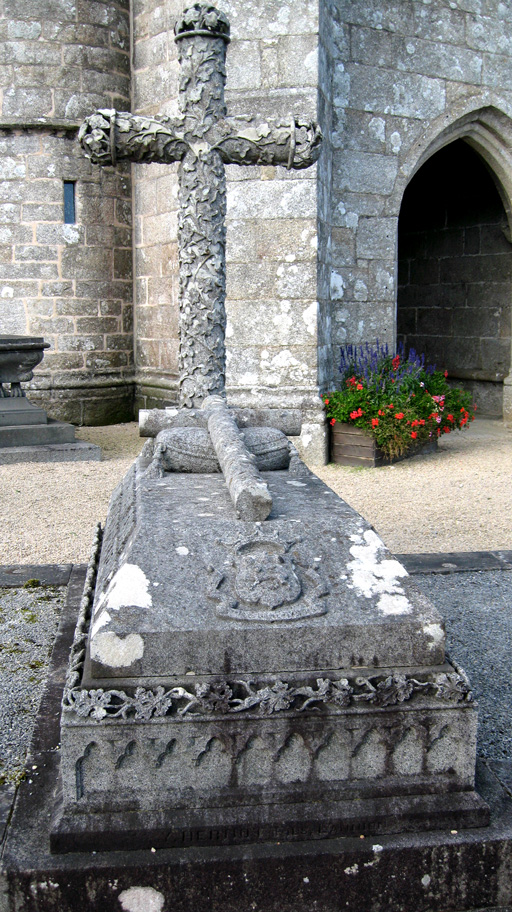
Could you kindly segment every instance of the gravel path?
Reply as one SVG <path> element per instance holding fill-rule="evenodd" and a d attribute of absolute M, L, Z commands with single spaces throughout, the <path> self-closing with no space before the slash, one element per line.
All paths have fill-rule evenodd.
<path fill-rule="evenodd" d="M 501 550 L 512 549 L 511 523 L 512 511 L 512 429 L 506 429 L 501 421 L 480 418 L 467 430 L 444 436 L 437 453 L 414 457 L 394 465 L 363 469 L 337 466 L 315 467 L 315 471 L 324 481 L 373 525 L 388 547 L 395 553 Z"/>
<path fill-rule="evenodd" d="M 25 758 L 48 669 L 49 659 L 66 594 L 66 587 L 21 588 L 0 590 L 0 783 L 15 782 L 24 769 Z"/>
<path fill-rule="evenodd" d="M 433 574 L 419 574 L 414 577 L 414 581 L 440 612 L 446 624 L 448 652 L 468 674 L 474 694 L 479 706 L 478 755 L 494 760 L 512 760 L 512 685 L 510 647 L 512 640 L 512 571 L 488 571 L 475 573 Z"/>
<path fill-rule="evenodd" d="M 512 432 L 499 421 L 479 419 L 466 431 L 444 437 L 437 454 L 418 456 L 395 465 L 371 469 L 359 469 L 332 465 L 314 468 L 321 478 L 372 523 L 390 549 L 398 553 L 490 550 L 511 549 L 510 520 L 512 512 Z M 99 444 L 103 452 L 103 462 L 55 463 L 46 464 L 28 463 L 0 467 L 0 481 L 2 522 L 0 530 L 0 564 L 87 562 L 96 522 L 104 522 L 112 491 L 142 447 L 137 424 L 132 423 L 108 427 L 78 429 L 77 438 Z"/>
<path fill-rule="evenodd" d="M 97 523 L 105 521 L 109 502 L 112 492 L 142 448 L 144 442 L 139 436 L 137 422 L 106 427 L 77 429 L 76 438 L 100 445 L 104 459 L 100 462 L 27 463 L 0 466 L 0 482 L 2 522 L 0 532 L 0 564 L 86 563 L 89 559 L 92 540 Z"/>

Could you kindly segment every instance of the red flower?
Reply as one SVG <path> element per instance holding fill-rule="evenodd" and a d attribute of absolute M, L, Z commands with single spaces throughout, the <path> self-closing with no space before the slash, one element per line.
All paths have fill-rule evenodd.
<path fill-rule="evenodd" d="M 330 421 L 331 426 L 332 426 L 336 423 L 336 419 L 332 418 Z"/>
<path fill-rule="evenodd" d="M 350 418 L 355 420 L 358 416 L 358 411 L 355 410 L 350 413 Z"/>
<path fill-rule="evenodd" d="M 393 409 L 394 407 L 393 403 L 390 403 L 388 406 L 389 409 Z"/>
<path fill-rule="evenodd" d="M 358 383 L 356 388 L 357 390 L 361 390 L 363 389 L 363 385 L 360 383 Z"/>
<path fill-rule="evenodd" d="M 424 426 L 425 424 L 425 419 L 420 419 L 419 421 L 419 425 Z"/>
<path fill-rule="evenodd" d="M 397 354 L 392 360 L 392 366 L 393 370 L 397 370 L 400 363 L 400 358 Z"/>
<path fill-rule="evenodd" d="M 417 433 L 416 431 L 412 431 L 411 434 L 411 438 L 416 439 L 417 437 Z"/>
<path fill-rule="evenodd" d="M 452 414 L 448 414 L 447 416 L 447 420 L 454 422 L 454 416 Z"/>
<path fill-rule="evenodd" d="M 327 405 L 329 404 L 329 399 L 327 398 L 325 399 L 324 400 L 324 404 Z"/>
<path fill-rule="evenodd" d="M 404 418 L 404 413 L 402 412 L 398 412 L 400 413 L 396 413 L 395 416 L 396 419 L 400 420 Z"/>
<path fill-rule="evenodd" d="M 449 377 L 448 376 L 448 371 L 446 370 L 445 369 L 444 374 L 445 378 Z"/>
<path fill-rule="evenodd" d="M 444 427 L 444 433 L 450 433 L 450 430 L 452 430 L 448 427 Z"/>
<path fill-rule="evenodd" d="M 385 415 L 385 411 L 381 409 L 379 409 L 378 414 L 380 416 L 381 416 Z"/>
<path fill-rule="evenodd" d="M 372 422 L 372 427 L 374 428 L 378 426 L 379 422 L 378 418 L 373 418 L 371 424 Z"/>

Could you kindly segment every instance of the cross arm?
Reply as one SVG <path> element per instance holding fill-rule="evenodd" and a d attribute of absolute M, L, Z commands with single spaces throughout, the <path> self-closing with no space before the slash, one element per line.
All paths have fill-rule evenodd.
<path fill-rule="evenodd" d="M 168 163 L 181 160 L 188 150 L 195 152 L 211 149 L 217 151 L 225 164 L 233 163 L 243 165 L 284 165 L 289 169 L 306 169 L 318 159 L 323 135 L 315 121 L 307 121 L 292 116 L 286 120 L 270 119 L 258 122 L 253 116 L 223 117 L 208 126 L 192 117 L 147 117 L 103 108 L 87 118 L 81 126 L 78 137 L 86 154 L 94 163 L 104 165 L 115 164 L 119 160 Z"/>
<path fill-rule="evenodd" d="M 127 112 L 118 112 L 114 109 L 101 109 L 85 119 L 80 128 L 78 138 L 86 155 L 96 164 L 105 165 L 115 165 L 118 160 L 127 160 L 137 162 L 155 162 L 168 163 L 180 160 L 186 152 L 188 147 L 183 135 L 183 122 L 181 118 L 137 116 Z"/>
<path fill-rule="evenodd" d="M 252 116 L 227 117 L 218 123 L 216 130 L 220 134 L 213 145 L 219 152 L 225 164 L 233 163 L 243 165 L 284 165 L 289 169 L 303 169 L 312 165 L 318 158 L 321 150 L 322 134 L 317 122 L 297 118 L 292 115 L 286 120 L 269 119 L 265 121 L 258 121 Z"/>

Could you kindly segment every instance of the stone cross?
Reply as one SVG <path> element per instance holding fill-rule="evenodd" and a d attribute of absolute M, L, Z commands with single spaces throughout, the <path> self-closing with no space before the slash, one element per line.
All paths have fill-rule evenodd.
<path fill-rule="evenodd" d="M 229 22 L 225 15 L 207 3 L 197 1 L 185 11 L 174 27 L 180 62 L 179 113 L 177 117 L 145 117 L 103 109 L 86 119 L 80 130 L 79 138 L 88 157 L 95 163 L 109 165 L 121 160 L 165 163 L 179 161 L 179 213 L 178 230 L 180 285 L 180 406 L 199 406 L 207 396 L 225 393 L 225 229 L 226 197 L 225 164 L 254 165 L 284 165 L 289 169 L 302 169 L 314 164 L 320 152 L 321 133 L 316 123 L 299 120 L 292 116 L 286 123 L 273 119 L 258 122 L 253 115 L 228 117 L 224 100 L 226 46 L 229 41 Z"/>

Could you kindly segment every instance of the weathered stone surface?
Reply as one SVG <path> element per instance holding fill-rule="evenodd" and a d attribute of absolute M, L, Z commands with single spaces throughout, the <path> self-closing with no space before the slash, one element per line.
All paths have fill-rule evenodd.
<path fill-rule="evenodd" d="M 170 471 L 200 473 L 220 472 L 221 468 L 208 430 L 190 426 L 165 430 L 158 433 L 155 443 L 160 455 L 160 462 L 164 469 Z M 270 471 L 288 468 L 290 456 L 288 439 L 280 431 L 269 428 L 255 428 L 249 427 L 239 435 L 250 453 L 255 456 L 255 464 L 260 471 Z"/>
<path fill-rule="evenodd" d="M 32 460 L 37 461 L 61 461 L 67 459 L 101 458 L 101 450 L 97 447 L 75 442 L 75 431 L 73 426 L 53 419 L 48 420 L 46 412 L 27 399 L 25 391 L 21 386 L 21 382 L 29 382 L 33 376 L 33 369 L 43 360 L 44 350 L 50 346 L 42 338 L 23 336 L 0 336 L 0 462 L 5 464 Z M 10 384 L 9 388 L 3 387 L 4 382 Z"/>
<path fill-rule="evenodd" d="M 23 586 L 27 581 L 36 579 L 41 586 L 67 586 L 74 565 L 68 564 L 30 565 L 22 564 L 20 565 L 5 565 L 0 568 L 0 587 L 4 588 L 17 587 Z"/>
<path fill-rule="evenodd" d="M 264 475 L 273 495 L 273 515 L 265 523 L 239 521 L 218 475 L 168 475 L 156 481 L 144 473 L 151 454 L 143 454 L 114 494 L 98 569 L 90 631 L 87 637 L 89 595 L 83 601 L 67 678 L 61 737 L 63 803 L 51 840 L 55 851 L 130 845 L 162 847 L 190 840 L 197 843 L 316 838 L 364 829 L 366 833 L 417 828 L 450 819 L 460 825 L 486 823 L 487 808 L 473 793 L 476 717 L 466 676 L 444 660 L 444 631 L 438 616 L 366 523 L 305 469 L 299 478 L 283 471 Z"/>
<path fill-rule="evenodd" d="M 247 447 L 234 419 L 229 413 L 225 402 L 218 397 L 218 401 L 212 401 L 214 397 L 210 397 L 204 402 L 205 407 L 212 404 L 208 420 L 208 431 L 238 518 L 250 522 L 262 521 L 267 518 L 272 508 L 272 497 L 265 482 L 258 472 L 253 458 Z"/>
<path fill-rule="evenodd" d="M 120 4 L 100 16 L 91 15 L 95 4 L 51 3 L 38 0 L 21 9 L 3 8 L 0 18 L 0 80 L 3 91 L 0 149 L 3 196 L 8 206 L 1 212 L 5 242 L 10 255 L 0 264 L 3 304 L 0 322 L 2 332 L 46 333 L 52 344 L 54 357 L 35 372 L 50 382 L 40 388 L 44 406 L 52 413 L 50 386 L 67 358 L 58 344 L 59 324 L 53 317 L 77 315 L 56 310 L 56 293 L 49 290 L 48 280 L 76 281 L 81 251 L 89 249 L 88 258 L 95 260 L 95 279 L 112 278 L 112 263 L 104 261 L 104 248 L 131 247 L 130 237 L 121 244 L 118 238 L 93 240 L 96 225 L 100 236 L 104 223 L 122 222 L 114 203 L 130 197 L 129 175 L 115 182 L 91 174 L 90 164 L 83 160 L 73 141 L 80 117 L 106 100 L 106 92 L 128 100 L 130 96 L 129 17 L 126 5 Z M 103 419 L 103 409 L 81 408 L 87 394 L 77 377 L 68 385 L 69 415 Z M 64 225 L 63 180 L 75 181 L 77 223 Z M 131 396 L 129 371 L 115 371 L 111 365 L 110 378 L 123 379 Z M 126 365 L 133 350 L 132 331 L 125 335 Z M 94 296 L 77 294 L 86 312 L 93 306 Z M 80 338 L 82 329 L 71 320 L 64 331 Z M 30 294 L 23 287 L 31 277 L 35 280 L 36 291 Z M 122 277 L 128 286 L 131 281 L 131 263 L 129 272 Z M 95 314 L 100 317 L 99 300 L 95 298 Z M 105 338 L 102 334 L 98 351 L 104 350 Z M 85 368 L 83 359 L 73 367 Z M 35 330 L 38 320 L 47 324 Z M 95 193 L 95 184 L 101 184 L 100 193 Z"/>
<path fill-rule="evenodd" d="M 207 427 L 207 416 L 203 410 L 197 409 L 186 409 L 169 408 L 163 409 L 139 410 L 139 432 L 141 437 L 154 437 L 162 430 L 173 427 Z M 276 428 L 287 435 L 298 436 L 301 431 L 301 409 L 264 409 L 233 407 L 230 410 L 240 428 L 251 427 L 263 427 Z"/>
<path fill-rule="evenodd" d="M 444 637 L 440 620 L 429 604 L 416 592 L 409 598 L 410 582 L 400 565 L 386 556 L 381 542 L 362 519 L 311 474 L 299 480 L 279 471 L 264 476 L 273 494 L 273 513 L 261 528 L 237 522 L 222 476 L 167 474 L 156 483 L 144 478 L 144 463 L 138 462 L 121 485 L 112 504 L 99 575 L 93 631 L 94 675 L 118 678 L 146 675 L 221 673 L 224 667 L 225 638 L 229 629 L 231 671 L 240 673 L 277 668 L 295 669 L 321 667 L 416 665 L 442 662 Z M 262 609 L 264 619 L 251 622 L 250 630 L 235 619 L 220 621 L 217 613 L 231 596 L 222 594 L 238 575 L 239 550 L 247 538 L 263 558 L 267 545 L 271 562 L 281 554 L 288 574 L 293 552 L 304 591 L 297 601 L 307 613 L 326 608 L 310 625 L 295 622 L 293 639 L 287 616 L 289 610 L 294 617 L 296 598 L 276 612 Z M 136 630 L 140 632 L 132 662 L 115 666 L 115 648 L 110 665 L 106 651 L 102 662 L 102 642 L 114 644 Z M 172 588 L 173 615 L 168 614 L 166 590 Z M 162 530 L 157 541 L 148 549 L 154 527 Z M 333 632 L 342 624 L 344 634 L 339 640 Z M 125 586 L 123 580 L 132 574 L 134 583 Z M 118 570 L 116 562 L 129 542 Z M 126 603 L 126 612 L 111 606 Z M 117 572 L 120 586 L 110 575 Z"/>
<path fill-rule="evenodd" d="M 52 359 L 37 370 L 35 383 L 42 377 L 55 384 L 57 372 L 66 366 L 68 345 L 63 335 L 75 337 L 75 347 L 84 346 L 85 329 L 79 321 L 83 314 L 97 317 L 94 336 L 94 347 L 100 352 L 104 350 L 106 338 L 102 332 L 100 298 L 93 282 L 86 288 L 75 280 L 78 272 L 90 267 L 89 275 L 95 279 L 112 277 L 112 260 L 104 251 L 126 243 L 126 238 L 102 237 L 103 248 L 98 246 L 93 226 L 106 214 L 109 197 L 119 195 L 122 181 L 113 189 L 109 180 L 102 181 L 101 201 L 92 190 L 100 175 L 92 176 L 90 167 L 70 145 L 68 132 L 53 131 L 43 123 L 38 133 L 36 147 L 24 147 L 22 130 L 4 135 L 4 160 L 14 163 L 9 181 L 11 198 L 17 198 L 17 189 L 22 188 L 23 210 L 5 212 L 4 238 L 10 252 L 9 261 L 0 264 L 0 285 L 4 312 L 1 321 L 4 332 L 11 329 L 19 333 L 44 334 L 53 346 Z M 63 225 L 63 179 L 77 180 L 76 193 L 81 224 Z M 68 385 L 68 399 L 79 401 L 88 398 L 77 373 L 86 366 L 82 357 L 73 366 L 77 371 L 75 382 Z M 130 273 L 108 291 L 112 300 L 124 300 L 131 278 Z M 124 336 L 125 365 L 129 366 L 129 355 L 134 347 L 131 328 Z M 51 397 L 46 395 L 44 405 L 52 415 Z M 114 329 L 124 330 L 120 313 Z M 23 167 L 24 179 L 15 171 L 18 166 Z M 96 204 L 104 213 L 93 210 Z M 26 229 L 31 237 L 22 233 Z M 68 290 L 61 293 L 60 286 Z"/>
<path fill-rule="evenodd" d="M 140 851 L 50 853 L 50 824 L 57 785 L 60 748 L 59 713 L 62 686 L 79 600 L 84 574 L 77 574 L 75 569 L 52 663 L 48 688 L 43 698 L 31 754 L 33 765 L 29 778 L 21 784 L 3 856 L 2 898 L 15 903 L 20 912 L 54 912 L 56 904 L 61 912 L 75 912 L 77 894 L 88 896 L 91 912 L 118 912 L 121 903 L 161 911 L 166 905 L 180 912 L 190 912 L 191 902 L 198 912 L 210 912 L 213 901 L 222 912 L 239 912 L 241 895 L 262 912 L 309 912 L 315 902 L 328 912 L 338 912 L 340 894 L 348 912 L 442 912 L 448 908 L 482 910 L 482 901 L 493 912 L 509 912 L 511 896 L 508 872 L 512 827 L 507 786 L 511 779 L 505 763 L 480 768 L 479 787 L 493 808 L 490 826 L 454 833 L 451 800 L 443 796 L 446 812 L 440 830 L 394 835 L 379 834 L 377 841 L 356 820 L 349 835 L 313 842 L 285 843 L 283 839 L 238 846 L 209 845 L 202 848 L 189 842 L 176 848 Z M 225 833 L 217 826 L 210 831 L 217 843 L 223 841 Z M 402 812 L 403 803 L 394 801 L 393 813 Z M 122 838 L 128 842 L 131 834 L 125 828 Z"/>
<path fill-rule="evenodd" d="M 33 376 L 33 369 L 42 361 L 45 349 L 49 347 L 49 343 L 42 338 L 23 336 L 0 336 L 0 398 L 11 397 L 19 398 L 25 396 L 25 390 L 20 386 L 21 382 L 29 382 Z M 4 383 L 10 383 L 9 391 L 3 388 Z"/>
<path fill-rule="evenodd" d="M 118 158 L 128 158 L 138 161 L 180 161 L 180 206 L 178 224 L 180 252 L 180 400 L 186 406 L 198 405 L 208 395 L 222 392 L 224 388 L 225 356 L 224 347 L 225 325 L 225 181 L 223 163 L 254 164 L 286 164 L 288 168 L 306 168 L 318 158 L 321 136 L 317 125 L 299 121 L 256 123 L 251 116 L 235 119 L 226 117 L 223 94 L 225 45 L 217 38 L 211 50 L 203 35 L 198 42 L 184 30 L 177 35 L 182 52 L 182 41 L 188 42 L 186 51 L 181 54 L 180 118 L 150 120 L 112 111 L 100 111 L 85 122 L 80 131 L 80 139 L 88 157 L 100 164 L 115 164 Z M 197 135 L 197 113 L 200 109 L 199 121 L 208 125 Z M 202 145 L 200 154 L 194 150 L 199 140 Z M 202 226 L 204 237 L 199 239 L 198 224 Z M 208 80 L 203 79 L 206 62 L 208 66 Z"/>
<path fill-rule="evenodd" d="M 66 462 L 89 461 L 100 461 L 102 457 L 101 450 L 98 446 L 80 441 L 65 443 L 59 443 L 47 442 L 43 440 L 36 446 L 28 445 L 1 447 L 0 452 L 0 464 L 4 465 L 28 462 Z M 69 428 L 69 424 L 63 426 Z M 67 437 L 71 436 L 67 431 Z M 31 439 L 27 434 L 27 440 Z"/>

